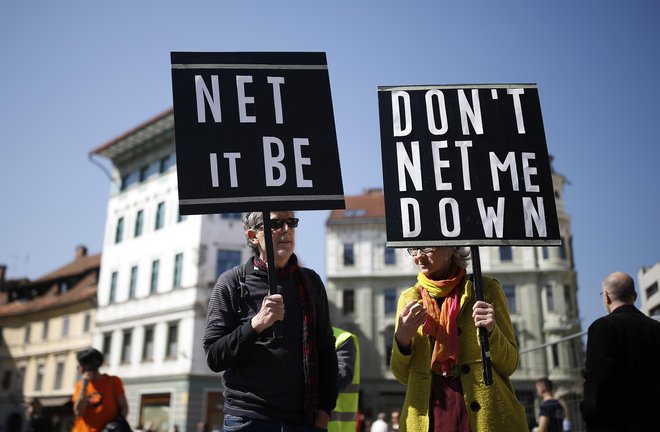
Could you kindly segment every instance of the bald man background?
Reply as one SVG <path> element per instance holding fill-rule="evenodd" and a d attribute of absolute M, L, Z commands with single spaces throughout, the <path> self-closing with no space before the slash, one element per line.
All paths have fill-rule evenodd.
<path fill-rule="evenodd" d="M 621 272 L 613 272 L 603 280 L 600 294 L 605 308 L 609 314 L 594 321 L 588 330 L 584 393 L 584 399 L 580 407 L 588 431 L 640 431 L 660 430 L 660 323 L 646 316 L 634 306 L 637 295 L 632 277 Z"/>

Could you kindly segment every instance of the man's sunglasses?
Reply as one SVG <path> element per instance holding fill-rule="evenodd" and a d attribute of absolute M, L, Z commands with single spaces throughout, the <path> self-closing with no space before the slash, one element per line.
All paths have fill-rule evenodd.
<path fill-rule="evenodd" d="M 290 228 L 296 228 L 299 222 L 299 218 L 295 218 L 279 219 L 270 219 L 271 230 L 277 230 L 282 228 L 286 224 Z M 255 229 L 263 229 L 263 222 L 256 225 Z"/>

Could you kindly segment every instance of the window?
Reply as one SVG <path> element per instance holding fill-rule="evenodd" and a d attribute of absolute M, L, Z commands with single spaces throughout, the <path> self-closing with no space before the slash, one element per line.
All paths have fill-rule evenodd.
<path fill-rule="evenodd" d="M 24 343 L 28 343 L 30 342 L 31 334 L 31 327 L 29 323 L 26 323 L 24 329 Z"/>
<path fill-rule="evenodd" d="M 165 204 L 164 202 L 160 202 L 157 207 L 156 217 L 155 224 L 155 230 L 159 230 L 160 229 L 164 226 L 165 208 Z"/>
<path fill-rule="evenodd" d="M 384 335 L 385 354 L 386 352 L 385 361 L 385 366 L 389 366 L 390 363 L 394 337 L 394 326 L 388 326 L 385 331 L 383 337 Z"/>
<path fill-rule="evenodd" d="M 173 288 L 177 288 L 181 287 L 182 272 L 183 256 L 183 255 L 184 254 L 180 253 L 175 256 L 174 268 L 173 283 Z"/>
<path fill-rule="evenodd" d="M 5 370 L 3 374 L 2 383 L 2 389 L 6 391 L 7 391 L 11 388 L 12 384 L 12 377 L 14 372 L 11 370 Z"/>
<path fill-rule="evenodd" d="M 89 313 L 85 313 L 83 320 L 83 333 L 88 333 L 90 329 L 91 323 L 91 314 Z"/>
<path fill-rule="evenodd" d="M 559 251 L 559 255 L 561 259 L 565 260 L 567 257 L 566 251 L 565 246 L 566 248 L 566 242 L 564 238 L 562 238 L 561 241 L 562 241 L 562 245 L 560 246 L 558 246 Z"/>
<path fill-rule="evenodd" d="M 157 293 L 158 284 L 159 270 L 159 260 L 156 260 L 152 262 L 151 272 L 150 289 L 150 294 L 154 294 Z"/>
<path fill-rule="evenodd" d="M 147 179 L 149 171 L 149 166 L 147 165 L 145 165 L 141 167 L 139 171 L 139 181 L 140 183 L 145 181 Z"/>
<path fill-rule="evenodd" d="M 64 362 L 60 361 L 58 361 L 56 367 L 56 371 L 54 385 L 53 389 L 62 389 L 64 370 Z"/>
<path fill-rule="evenodd" d="M 219 275 L 223 273 L 223 272 L 241 264 L 241 252 L 233 250 L 223 250 L 221 249 L 217 251 L 216 260 L 216 274 Z"/>
<path fill-rule="evenodd" d="M 34 391 L 41 391 L 43 387 L 43 382 L 45 371 L 45 364 L 41 363 L 37 364 L 36 377 Z"/>
<path fill-rule="evenodd" d="M 103 336 L 103 340 L 102 351 L 104 355 L 104 361 L 107 365 L 109 362 L 111 351 L 112 337 L 112 333 L 105 333 Z"/>
<path fill-rule="evenodd" d="M 500 246 L 499 253 L 500 251 L 500 261 L 512 261 L 512 247 L 510 246 Z"/>
<path fill-rule="evenodd" d="M 649 316 L 654 317 L 658 315 L 660 315 L 660 305 L 657 306 L 653 308 L 649 311 Z"/>
<path fill-rule="evenodd" d="M 552 285 L 546 285 L 546 296 L 547 310 L 549 311 L 553 311 L 555 310 L 554 305 L 554 294 Z"/>
<path fill-rule="evenodd" d="M 396 296 L 396 290 L 392 288 L 384 290 L 384 312 L 387 314 L 396 312 L 397 301 Z"/>
<path fill-rule="evenodd" d="M 514 322 L 513 324 L 512 322 L 513 333 L 514 331 L 514 337 L 515 341 L 519 348 L 521 348 L 520 339 L 520 333 L 519 324 Z M 523 357 L 525 356 L 520 356 Z"/>
<path fill-rule="evenodd" d="M 646 289 L 646 295 L 648 299 L 658 292 L 658 282 L 655 282 L 647 288 Z"/>
<path fill-rule="evenodd" d="M 547 246 L 543 246 L 542 249 L 542 255 L 545 260 L 549 259 L 549 248 Z"/>
<path fill-rule="evenodd" d="M 346 314 L 353 313 L 354 311 L 354 300 L 355 294 L 353 290 L 344 290 L 343 293 L 343 313 Z"/>
<path fill-rule="evenodd" d="M 507 301 L 507 305 L 510 313 L 517 313 L 516 296 L 515 285 L 506 284 L 508 285 L 503 285 L 503 290 Z"/>
<path fill-rule="evenodd" d="M 182 222 L 186 220 L 188 216 L 186 215 L 182 215 L 180 214 L 180 210 L 177 206 L 177 223 L 178 223 Z"/>
<path fill-rule="evenodd" d="M 108 303 L 111 304 L 115 303 L 116 299 L 116 293 L 118 274 L 116 271 L 111 274 L 110 288 L 109 299 Z"/>
<path fill-rule="evenodd" d="M 138 424 L 143 424 L 147 421 L 153 422 L 153 430 L 162 431 L 170 430 L 171 428 L 169 421 L 172 415 L 171 398 L 169 393 L 164 393 L 160 394 L 142 394 L 141 399 Z"/>
<path fill-rule="evenodd" d="M 145 327 L 143 348 L 142 351 L 142 361 L 153 361 L 154 333 L 154 327 Z"/>
<path fill-rule="evenodd" d="M 122 191 L 126 189 L 133 184 L 137 183 L 138 181 L 139 176 L 137 171 L 133 171 L 128 174 L 123 176 L 120 188 L 121 190 Z"/>
<path fill-rule="evenodd" d="M 396 249 L 387 247 L 385 247 L 384 250 L 384 261 L 385 265 L 395 265 L 396 263 Z"/>
<path fill-rule="evenodd" d="M 554 343 L 556 344 L 551 345 L 552 361 L 553 367 L 558 367 L 560 366 L 559 357 L 558 344 Z"/>
<path fill-rule="evenodd" d="M 60 281 L 58 287 L 58 292 L 59 294 L 63 294 L 67 292 L 68 291 L 70 287 L 68 281 Z"/>
<path fill-rule="evenodd" d="M 45 319 L 43 322 L 42 335 L 42 340 L 47 340 L 48 338 L 49 323 L 48 319 Z"/>
<path fill-rule="evenodd" d="M 144 218 L 144 211 L 140 209 L 137 213 L 136 217 L 134 233 L 134 237 L 136 237 L 136 238 L 141 236 L 143 232 Z"/>
<path fill-rule="evenodd" d="M 231 220 L 241 220 L 242 216 L 242 213 L 220 213 L 220 219 Z"/>
<path fill-rule="evenodd" d="M 63 317 L 62 322 L 62 329 L 61 336 L 64 337 L 68 337 L 69 333 L 69 317 Z"/>
<path fill-rule="evenodd" d="M 23 382 L 24 384 L 26 373 L 26 368 L 25 366 L 21 366 L 19 367 L 18 368 L 18 373 L 17 386 L 19 389 L 23 387 Z"/>
<path fill-rule="evenodd" d="M 169 170 L 169 168 L 173 166 L 175 163 L 175 158 L 173 154 L 167 156 L 162 158 L 159 162 L 159 173 L 162 174 Z"/>
<path fill-rule="evenodd" d="M 566 314 L 570 316 L 574 315 L 573 314 L 573 310 L 572 293 L 571 286 L 565 283 L 564 288 L 564 299 Z"/>
<path fill-rule="evenodd" d="M 124 222 L 124 218 L 120 217 L 117 222 L 115 234 L 115 243 L 120 243 L 122 240 L 123 236 Z"/>
<path fill-rule="evenodd" d="M 130 358 L 131 349 L 132 341 L 132 335 L 130 330 L 128 330 L 123 332 L 122 344 L 121 359 L 121 363 L 125 364 L 130 362 Z"/>
<path fill-rule="evenodd" d="M 130 277 L 129 290 L 129 299 L 134 299 L 135 297 L 138 272 L 138 267 L 134 265 L 131 269 Z"/>
<path fill-rule="evenodd" d="M 354 245 L 351 243 L 345 243 L 343 249 L 343 262 L 344 266 L 353 266 L 355 263 L 354 249 Z"/>
<path fill-rule="evenodd" d="M 170 323 L 168 326 L 167 342 L 166 349 L 166 357 L 172 359 L 177 358 L 178 348 L 178 323 Z"/>

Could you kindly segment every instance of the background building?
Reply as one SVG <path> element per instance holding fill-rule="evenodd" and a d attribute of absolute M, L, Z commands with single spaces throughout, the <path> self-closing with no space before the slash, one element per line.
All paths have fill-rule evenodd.
<path fill-rule="evenodd" d="M 660 261 L 655 264 L 656 265 L 643 267 L 638 271 L 638 292 L 640 293 L 641 305 L 641 310 L 646 314 L 650 316 L 660 315 L 660 295 L 659 291 L 660 279 Z"/>
<path fill-rule="evenodd" d="M 77 375 L 77 352 L 90 346 L 92 342 L 92 331 L 95 319 L 97 284 L 101 254 L 89 256 L 85 247 L 79 246 L 74 261 L 34 281 L 23 280 L 4 281 L 4 266 L 0 267 L 0 285 L 1 289 L 0 306 L 0 327 L 2 331 L 0 350 L 0 368 L 2 379 L 2 390 L 0 394 L 0 421 L 4 430 L 17 430 L 11 427 L 25 422 L 24 404 L 37 397 L 44 408 L 43 415 L 49 418 L 58 426 L 58 430 L 70 430 L 73 420 L 71 398 Z"/>
<path fill-rule="evenodd" d="M 201 344 L 209 295 L 219 273 L 241 262 L 248 255 L 239 214 L 181 216 L 178 212 L 177 176 L 176 172 L 173 115 L 169 110 L 91 152 L 92 156 L 104 156 L 112 162 L 112 178 L 103 246 L 103 256 L 98 295 L 97 327 L 94 336 L 94 346 L 106 354 L 105 371 L 123 378 L 129 404 L 128 421 L 135 426 L 151 420 L 161 432 L 169 431 L 176 425 L 181 431 L 194 430 L 197 423 L 204 420 L 216 427 L 222 420 L 223 400 L 218 376 L 208 369 Z"/>
<path fill-rule="evenodd" d="M 346 197 L 346 210 L 332 210 L 326 224 L 326 264 L 328 296 L 333 306 L 331 310 L 333 323 L 357 334 L 360 339 L 362 363 L 369 366 L 362 369 L 362 403 L 366 413 L 389 412 L 402 406 L 405 388 L 395 380 L 389 368 L 389 359 L 396 317 L 396 307 L 399 294 L 414 284 L 417 270 L 405 250 L 386 247 L 384 198 L 382 190 L 374 189 L 360 195 Z M 570 397 L 581 392 L 582 345 L 579 338 L 562 341 L 566 337 L 580 332 L 576 294 L 576 275 L 572 258 L 570 220 L 564 211 L 562 195 L 565 179 L 554 172 L 553 177 L 559 221 L 563 242 L 562 247 L 480 247 L 482 273 L 496 277 L 503 285 L 519 346 L 530 351 L 521 356 L 520 366 L 512 378 L 514 386 L 532 421 L 536 417 L 534 383 L 536 379 L 546 376 L 555 382 L 556 396 Z"/>

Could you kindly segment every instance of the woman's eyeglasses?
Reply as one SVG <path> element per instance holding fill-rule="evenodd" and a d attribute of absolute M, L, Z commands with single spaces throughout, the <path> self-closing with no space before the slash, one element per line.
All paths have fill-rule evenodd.
<path fill-rule="evenodd" d="M 413 257 L 415 257 L 421 254 L 425 254 L 426 255 L 434 251 L 436 249 L 432 247 L 422 248 L 416 248 L 410 247 L 412 248 L 407 248 L 407 252 Z"/>
<path fill-rule="evenodd" d="M 274 218 L 276 219 L 270 219 L 271 230 L 277 230 L 282 228 L 286 224 L 290 229 L 298 227 L 299 222 L 299 218 L 294 218 L 280 219 Z M 263 229 L 263 222 L 256 225 L 255 229 Z"/>

